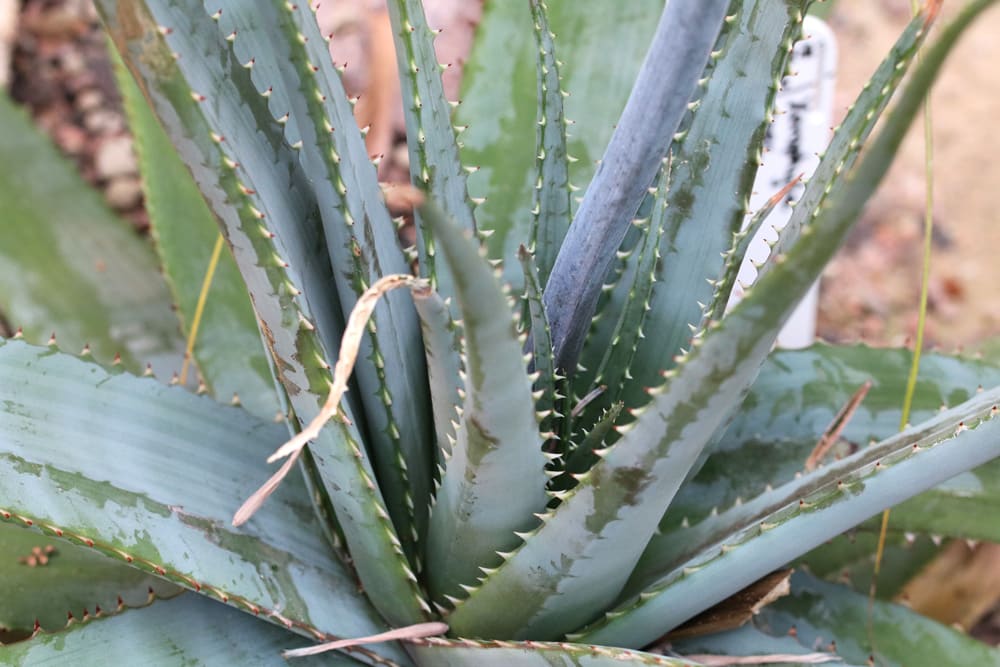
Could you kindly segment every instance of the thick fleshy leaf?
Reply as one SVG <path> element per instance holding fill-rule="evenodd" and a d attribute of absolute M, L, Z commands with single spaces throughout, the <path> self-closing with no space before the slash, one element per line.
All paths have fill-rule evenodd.
<path fill-rule="evenodd" d="M 735 3 L 716 48 L 725 56 L 713 60 L 704 90 L 698 91 L 696 105 L 671 148 L 672 172 L 666 199 L 669 203 L 663 228 L 667 231 L 660 249 L 661 257 L 644 326 L 648 336 L 638 341 L 631 373 L 635 378 L 626 391 L 625 402 L 630 408 L 649 402 L 644 390 L 659 383 L 659 373 L 674 365 L 674 357 L 689 347 L 694 327 L 702 327 L 705 311 L 724 272 L 723 254 L 729 250 L 745 218 L 777 90 L 791 56 L 792 46 L 800 33 L 807 0 L 745 0 Z"/>
<path fill-rule="evenodd" d="M 782 636 L 794 625 L 798 641 L 806 645 L 828 646 L 835 642 L 835 652 L 845 660 L 857 664 L 869 664 L 869 656 L 873 656 L 876 664 L 891 667 L 938 667 L 942 665 L 1000 665 L 1000 651 L 899 605 L 878 601 L 871 607 L 865 595 L 831 583 L 818 581 L 801 572 L 792 577 L 792 594 L 763 610 L 756 624 L 770 634 Z"/>
<path fill-rule="evenodd" d="M 315 195 L 344 320 L 348 317 L 362 291 L 382 276 L 410 271 L 398 243 L 396 229 L 383 202 L 374 167 L 369 160 L 363 139 L 355 127 L 352 109 L 308 3 L 294 4 L 276 0 L 255 4 L 222 0 L 217 21 L 220 34 L 231 42 L 237 62 L 252 63 L 251 79 L 258 93 L 266 94 L 269 111 L 281 122 L 286 143 L 293 148 Z M 356 365 L 354 375 L 366 425 L 366 440 L 387 506 L 407 554 L 416 565 L 417 537 L 426 531 L 432 456 L 427 387 L 416 312 L 405 292 L 389 293 L 377 304 L 361 346 L 360 357 L 371 362 Z"/>
<path fill-rule="evenodd" d="M 537 259 L 539 284 L 545 285 L 571 220 L 571 191 L 569 181 L 569 162 L 567 150 L 567 123 L 564 111 L 564 102 L 559 73 L 561 64 L 557 59 L 554 34 L 549 27 L 546 4 L 542 0 L 532 0 L 530 4 L 534 28 L 537 53 L 537 98 L 538 102 L 536 138 L 536 182 L 534 188 L 533 216 L 534 220 L 531 236 L 532 251 Z"/>
<path fill-rule="evenodd" d="M 553 333 L 553 344 L 557 368 L 570 371 L 574 369 L 605 278 L 632 219 L 636 214 L 671 144 L 716 43 L 729 6 L 729 0 L 672 0 L 665 7 L 643 64 L 593 180 L 588 188 L 558 255 L 546 286 L 545 298 Z"/>
<path fill-rule="evenodd" d="M 521 636 L 525 631 L 544 638 L 568 632 L 618 595 L 627 577 L 621 573 L 632 570 L 667 506 L 717 429 L 741 402 L 785 321 L 850 230 L 864 202 L 876 188 L 945 56 L 961 29 L 961 25 L 930 51 L 856 175 L 837 193 L 799 242 L 721 323 L 716 323 L 693 342 L 692 349 L 654 392 L 652 402 L 572 490 L 526 543 L 485 580 L 484 584 L 450 616 L 450 624 L 461 633 L 474 636 L 489 629 L 493 636 Z M 625 621 L 609 623 L 616 628 L 602 637 L 624 635 L 631 646 L 638 636 L 650 641 L 670 625 L 655 627 L 651 622 L 624 631 Z M 489 611 L 499 605 L 521 609 L 518 624 L 499 627 Z M 989 460 L 969 453 L 952 475 Z M 742 584 L 713 593 L 709 607 L 753 580 L 742 580 Z M 855 524 L 871 515 L 861 510 L 854 517 Z M 886 503 L 900 502 L 907 495 L 897 495 Z"/>
<path fill-rule="evenodd" d="M 666 656 L 618 648 L 568 643 L 524 642 L 480 642 L 465 640 L 430 639 L 417 641 L 411 650 L 422 665 L 441 667 L 613 667 L 620 665 L 644 665 L 668 667 L 694 667 L 691 662 Z"/>
<path fill-rule="evenodd" d="M 472 205 L 467 189 L 466 174 L 459 157 L 459 147 L 451 117 L 451 107 L 444 94 L 440 67 L 434 49 L 434 32 L 428 27 L 421 0 L 389 0 L 387 5 L 392 26 L 403 95 L 412 182 L 433 197 L 455 221 L 460 229 L 470 232 L 476 228 Z M 430 277 L 434 288 L 446 298 L 454 297 L 457 286 L 448 266 L 438 260 L 438 245 L 433 226 L 418 209 L 415 214 L 418 236 L 419 263 L 422 275 Z"/>
<path fill-rule="evenodd" d="M 428 204 L 422 208 L 423 219 L 431 225 L 450 270 L 463 279 L 454 285 L 463 319 L 465 363 L 465 399 L 455 444 L 448 460 L 432 513 L 427 558 L 435 566 L 428 569 L 428 584 L 435 599 L 462 594 L 461 585 L 474 585 L 481 575 L 480 567 L 495 567 L 501 559 L 496 552 L 513 549 L 521 540 L 514 532 L 527 530 L 537 523 L 534 514 L 543 510 L 547 501 L 545 469 L 547 459 L 542 449 L 531 384 L 509 301 L 475 240 L 452 224 L 440 210 Z"/>
<path fill-rule="evenodd" d="M 151 232 L 186 335 L 190 336 L 199 297 L 219 233 L 214 217 L 188 171 L 133 80 L 119 60 L 116 66 L 117 80 L 140 162 L 146 208 L 150 216 Z M 199 325 L 193 354 L 206 389 L 221 402 L 237 396 L 244 407 L 258 416 L 269 418 L 280 412 L 268 359 L 246 289 L 232 256 L 227 249 L 220 255 Z"/>
<path fill-rule="evenodd" d="M 821 543 L 902 500 L 935 486 L 964 470 L 968 470 L 1000 456 L 1000 387 L 980 395 L 922 424 L 758 496 L 675 534 L 684 551 L 672 564 L 664 563 L 663 576 L 652 586 L 635 581 L 626 592 L 624 603 L 579 635 L 587 641 L 630 646 L 641 645 Z"/>
<path fill-rule="evenodd" d="M 460 328 L 452 317 L 447 303 L 436 292 L 430 291 L 426 293 L 411 292 L 421 321 L 430 390 L 437 443 L 436 463 L 442 471 L 446 460 L 450 456 L 455 435 L 455 425 L 461 414 L 462 362 Z"/>
<path fill-rule="evenodd" d="M 634 223 L 642 237 L 627 259 L 627 264 L 618 283 L 613 287 L 607 310 L 597 315 L 585 344 L 581 365 L 588 365 L 586 369 L 579 367 L 572 380 L 580 397 L 598 389 L 600 393 L 583 412 L 583 422 L 595 420 L 613 405 L 622 402 L 623 396 L 632 394 L 631 385 L 639 381 L 633 368 L 639 346 L 646 345 L 645 324 L 651 312 L 650 300 L 655 288 L 662 263 L 661 242 L 665 236 L 672 236 L 677 228 L 665 228 L 669 214 L 667 195 L 669 180 L 669 167 L 665 165 L 661 178 L 651 199 L 653 211 L 647 221 Z M 652 329 L 651 341 L 661 341 L 659 331 Z"/>
<path fill-rule="evenodd" d="M 5 205 L 0 220 L 0 313 L 14 330 L 22 328 L 25 338 L 41 345 L 54 333 L 64 348 L 79 351 L 88 343 L 94 355 L 108 364 L 120 353 L 123 366 L 138 374 L 149 363 L 158 375 L 167 378 L 180 370 L 183 346 L 166 287 L 156 268 L 156 260 L 151 248 L 122 220 L 113 215 L 94 190 L 82 181 L 73 166 L 33 127 L 25 112 L 17 109 L 5 95 L 0 95 L 0 160 L 7 165 L 18 165 L 0 177 L 0 199 Z"/>
<path fill-rule="evenodd" d="M 171 597 L 184 590 L 154 576 L 107 558 L 89 548 L 72 545 L 13 525 L 0 523 L 0 560 L 4 565 L 0 570 L 0 628 L 31 632 L 37 622 L 43 630 L 52 631 L 63 629 L 69 618 L 79 619 L 99 609 L 112 610 L 122 601 L 126 606 L 138 606 L 148 602 L 151 588 L 159 598 Z"/>
<path fill-rule="evenodd" d="M 6 381 L 0 387 L 0 402 L 8 407 L 0 414 L 0 515 L 5 521 L 92 548 L 105 555 L 260 615 L 278 624 L 295 626 L 300 632 L 358 636 L 380 631 L 385 627 L 345 566 L 337 559 L 317 528 L 301 480 L 289 479 L 244 529 L 234 529 L 228 519 L 258 484 L 259 463 L 284 435 L 284 429 L 181 389 L 125 374 L 110 375 L 98 366 L 54 351 L 14 341 L 0 344 L 0 370 Z"/>
<path fill-rule="evenodd" d="M 164 0 L 100 0 L 97 4 L 112 37 L 216 215 L 250 292 L 274 366 L 300 423 L 309 423 L 318 413 L 329 386 L 331 359 L 338 352 L 343 316 L 336 291 L 331 288 L 335 280 L 310 175 L 303 172 L 297 151 L 286 140 L 282 116 L 274 118 L 265 95 L 259 93 L 244 60 L 240 61 L 213 18 L 197 0 L 169 3 Z M 421 621 L 425 614 L 414 574 L 402 550 L 364 448 L 359 422 L 360 402 L 350 393 L 341 408 L 348 420 L 334 420 L 309 447 L 328 499 L 319 498 L 320 505 L 332 504 L 362 582 L 386 618 L 397 625 Z"/>
<path fill-rule="evenodd" d="M 519 258 L 524 274 L 525 291 L 523 301 L 530 326 L 527 330 L 531 340 L 532 366 L 538 376 L 533 387 L 538 394 L 536 405 L 538 412 L 543 415 L 543 431 L 549 431 L 552 425 L 551 413 L 555 410 L 557 398 L 557 375 L 554 364 L 549 325 L 542 298 L 542 281 L 535 257 L 522 246 L 519 250 Z"/>
<path fill-rule="evenodd" d="M 804 470 L 806 460 L 838 412 L 862 384 L 869 380 L 873 384 L 857 409 L 847 421 L 832 455 L 842 456 L 875 440 L 885 439 L 900 430 L 901 401 L 913 354 L 907 350 L 818 344 L 803 350 L 777 350 L 770 356 L 729 427 L 697 475 L 681 488 L 642 559 L 663 562 L 657 554 L 660 548 L 672 548 L 670 533 L 686 521 L 693 525 L 714 511 L 721 511 L 764 491 L 768 485 L 775 486 L 791 480 Z M 979 362 L 936 354 L 924 354 L 912 404 L 911 421 L 918 423 L 932 417 L 942 406 L 953 406 L 973 396 L 979 387 L 1000 386 L 1000 368 Z M 985 519 L 986 514 L 969 519 Z"/>
<path fill-rule="evenodd" d="M 491 258 L 504 260 L 504 280 L 519 290 L 522 276 L 515 259 L 518 246 L 531 237 L 533 192 L 536 185 L 537 62 L 538 50 L 529 7 L 523 2 L 486 2 L 470 57 L 464 68 L 462 102 L 456 111 L 457 124 L 467 128 L 462 135 L 462 161 L 478 170 L 469 177 L 470 194 L 487 199 L 475 209 L 478 228 L 492 232 L 487 241 Z M 586 187 L 625 103 L 664 4 L 663 0 L 631 0 L 625 3 L 600 0 L 546 0 L 549 22 L 562 66 L 559 71 L 567 97 L 564 102 L 565 115 L 573 121 L 568 138 L 571 182 Z"/>
<path fill-rule="evenodd" d="M 281 656 L 282 650 L 308 645 L 301 637 L 199 596 L 185 595 L 173 600 L 156 602 L 149 606 L 75 621 L 64 631 L 50 634 L 42 632 L 31 638 L 5 647 L 0 652 L 0 665 L 76 664 L 83 665 L 115 663 L 169 667 L 180 664 L 192 666 L 252 665 L 283 667 L 288 664 Z M 294 663 L 305 667 L 322 664 L 347 667 L 364 664 L 342 654 L 331 654 Z"/>
<path fill-rule="evenodd" d="M 1000 523 L 997 519 L 1000 514 L 1000 461 L 993 461 L 974 470 L 963 472 L 931 490 L 913 498 L 894 508 L 890 518 L 890 525 L 894 530 L 923 533 L 931 535 L 1000 542 Z"/>

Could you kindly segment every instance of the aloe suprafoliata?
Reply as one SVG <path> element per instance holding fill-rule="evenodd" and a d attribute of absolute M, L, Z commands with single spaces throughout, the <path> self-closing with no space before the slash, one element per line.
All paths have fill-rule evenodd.
<path fill-rule="evenodd" d="M 915 413 L 927 421 L 897 436 L 888 406 L 905 371 L 905 352 L 822 346 L 771 353 L 778 330 L 844 238 L 883 175 L 945 56 L 966 25 L 992 1 L 971 2 L 913 68 L 940 3 L 933 1 L 913 20 L 837 131 L 755 286 L 729 314 L 723 312 L 747 243 L 741 229 L 775 98 L 809 0 L 671 0 L 662 12 L 620 123 L 593 179 L 570 155 L 581 144 L 565 116 L 587 112 L 563 94 L 561 76 L 587 66 L 559 56 L 568 23 L 626 10 L 601 0 L 501 3 L 489 7 L 479 31 L 517 34 L 532 83 L 518 94 L 535 100 L 524 130 L 535 144 L 513 177 L 524 196 L 504 222 L 477 209 L 470 168 L 490 177 L 510 164 L 501 150 L 478 150 L 479 164 L 465 165 L 420 1 L 388 0 L 404 93 L 413 182 L 427 199 L 415 209 L 420 279 L 411 277 L 360 133 L 310 4 L 224 0 L 97 0 L 112 39 L 161 125 L 125 86 L 165 270 L 189 327 L 193 244 L 214 238 L 213 213 L 233 254 L 220 276 L 231 318 L 215 318 L 195 351 L 206 389 L 247 394 L 249 412 L 43 347 L 19 340 L 0 343 L 0 399 L 0 517 L 17 529 L 36 527 L 68 550 L 94 549 L 117 561 L 102 568 L 93 599 L 145 585 L 128 567 L 166 581 L 150 608 L 87 613 L 84 623 L 29 630 L 60 598 L 0 611 L 0 625 L 33 635 L 0 656 L 7 664 L 110 652 L 142 662 L 279 663 L 277 648 L 445 622 L 446 636 L 391 641 L 328 655 L 333 664 L 444 665 L 692 665 L 698 658 L 641 651 L 673 628 L 888 507 L 977 466 L 978 491 L 955 498 L 946 485 L 929 492 L 952 513 L 996 504 L 1000 393 L 974 390 L 1000 381 L 1000 370 L 978 361 L 934 357 L 923 366 Z M 839 647 L 865 645 L 864 629 L 841 621 L 824 626 L 821 604 L 856 609 L 854 594 L 796 574 L 788 600 L 774 602 L 751 627 L 673 645 L 687 653 L 783 654 L 788 661 L 865 659 L 777 634 L 796 620 Z M 270 422 L 277 405 L 290 431 L 315 435 L 266 487 L 274 493 L 242 527 L 230 526 L 231 515 L 267 474 L 262 461 L 290 433 Z M 873 389 L 844 435 L 861 448 L 806 472 L 805 462 L 831 417 L 866 380 Z M 951 631 L 880 602 L 875 625 L 894 614 L 935 637 L 949 656 L 1000 657 Z M 905 531 L 997 539 L 989 517 L 949 523 L 904 510 Z M 885 664 L 940 664 L 941 654 L 893 643 Z M 261 362 L 235 369 L 240 353 L 259 359 L 258 330 L 276 383 L 272 394 Z M 186 177 L 182 161 L 211 211 L 170 187 Z M 194 596 L 163 602 L 180 586 L 251 613 L 240 614 Z M 489 108 L 489 87 L 469 85 L 472 108 Z M 837 554 L 823 550 L 804 558 L 834 572 Z M 570 181 L 581 175 L 589 181 L 577 211 Z M 506 101 L 482 125 L 501 128 Z M 880 116 L 883 129 L 860 153 Z M 486 232 L 502 239 L 487 254 Z M 750 225 L 766 224 L 766 207 Z"/>

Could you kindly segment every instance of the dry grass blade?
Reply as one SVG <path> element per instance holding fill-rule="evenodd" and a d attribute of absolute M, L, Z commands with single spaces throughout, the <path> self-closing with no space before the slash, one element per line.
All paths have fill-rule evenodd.
<path fill-rule="evenodd" d="M 268 458 L 269 464 L 284 457 L 290 457 L 274 475 L 246 501 L 234 517 L 233 523 L 238 526 L 246 522 L 274 490 L 291 469 L 292 465 L 304 446 L 318 436 L 324 425 L 338 413 L 340 401 L 347 390 L 347 384 L 354 367 L 365 328 L 380 298 L 388 292 L 401 287 L 408 287 L 414 290 L 423 291 L 429 289 L 426 281 L 407 274 L 393 274 L 379 279 L 361 295 L 351 313 L 342 338 L 339 358 L 334 366 L 333 381 L 327 398 L 321 410 L 310 423 Z"/>
<path fill-rule="evenodd" d="M 304 657 L 344 648 L 348 648 L 364 644 L 371 644 L 397 640 L 418 639 L 445 634 L 450 629 L 447 624 L 439 622 L 429 622 L 404 627 L 378 634 L 354 639 L 344 639 L 299 649 L 284 651 L 282 655 L 286 658 L 299 657 Z"/>
<path fill-rule="evenodd" d="M 805 470 L 810 471 L 814 470 L 837 441 L 844 429 L 872 386 L 872 382 L 870 380 L 863 383 L 836 415 L 821 437 L 805 463 Z"/>

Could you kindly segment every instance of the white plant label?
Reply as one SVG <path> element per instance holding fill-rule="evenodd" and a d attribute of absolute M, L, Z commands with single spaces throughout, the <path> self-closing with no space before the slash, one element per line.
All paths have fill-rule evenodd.
<path fill-rule="evenodd" d="M 834 34 L 824 22 L 814 17 L 806 17 L 803 29 L 804 38 L 795 45 L 788 76 L 783 81 L 775 103 L 775 118 L 766 135 L 763 163 L 756 176 L 749 207 L 752 212 L 802 173 L 807 181 L 819 163 L 819 155 L 827 146 L 831 132 L 837 52 Z M 769 245 L 777 239 L 778 231 L 786 225 L 791 215 L 791 204 L 800 197 L 805 186 L 801 183 L 791 191 L 786 199 L 775 207 L 751 242 L 738 275 L 738 279 L 729 306 L 743 298 L 744 286 L 752 285 L 758 276 L 753 262 L 761 263 L 769 256 Z M 818 283 L 811 289 L 778 337 L 778 346 L 791 348 L 808 346 L 814 342 L 818 301 Z"/>

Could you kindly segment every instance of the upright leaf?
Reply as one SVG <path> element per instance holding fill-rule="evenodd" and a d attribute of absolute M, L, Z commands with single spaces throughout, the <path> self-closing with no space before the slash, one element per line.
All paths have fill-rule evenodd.
<path fill-rule="evenodd" d="M 814 223 L 791 252 L 722 322 L 710 328 L 655 392 L 651 404 L 602 457 L 549 516 L 534 536 L 496 571 L 450 617 L 451 626 L 460 633 L 476 636 L 488 627 L 492 636 L 557 636 L 586 621 L 591 609 L 605 607 L 620 591 L 626 577 L 620 573 L 632 570 L 667 506 L 713 434 L 743 398 L 785 320 L 849 231 L 860 209 L 882 178 L 923 96 L 963 24 L 952 31 L 928 54 L 874 146 L 847 186 L 832 199 L 819 223 Z M 501 606 L 519 608 L 518 623 L 501 625 L 492 621 L 488 612 L 502 600 Z"/>
<path fill-rule="evenodd" d="M 563 95 L 560 80 L 560 65 L 555 52 L 555 34 L 550 30 L 545 3 L 541 0 L 530 0 L 537 52 L 537 93 L 538 103 L 536 137 L 536 164 L 537 180 L 534 188 L 533 211 L 534 220 L 530 238 L 538 266 L 539 281 L 544 287 L 569 226 L 571 218 L 571 191 L 569 181 L 569 157 L 567 151 L 567 123 L 564 112 Z"/>
<path fill-rule="evenodd" d="M 669 203 L 663 228 L 667 231 L 660 248 L 661 256 L 644 328 L 657 334 L 639 340 L 631 367 L 634 379 L 624 393 L 625 404 L 634 407 L 649 401 L 645 388 L 659 384 L 659 373 L 674 366 L 674 357 L 687 349 L 695 327 L 701 326 L 705 307 L 713 300 L 714 284 L 724 273 L 723 253 L 729 250 L 746 214 L 771 115 L 774 99 L 789 60 L 793 44 L 800 32 L 807 0 L 741 0 L 733 5 L 716 48 L 724 55 L 713 62 L 712 71 L 671 151 L 672 173 L 666 198 Z"/>
<path fill-rule="evenodd" d="M 463 70 L 463 91 L 455 119 L 463 130 L 461 152 L 464 163 L 477 170 L 468 177 L 470 194 L 485 199 L 475 210 L 478 229 L 491 233 L 486 242 L 491 259 L 503 259 L 504 280 L 519 290 L 522 276 L 515 259 L 518 246 L 531 237 L 533 192 L 537 184 L 537 36 L 529 7 L 523 2 L 486 2 L 470 56 Z M 602 0 L 547 0 L 547 17 L 558 47 L 562 88 L 569 96 L 563 100 L 566 116 L 573 121 L 567 138 L 569 154 L 576 158 L 569 164 L 570 182 L 583 189 L 589 183 L 626 100 L 664 5 L 663 0 L 631 0 L 625 3 Z"/>
<path fill-rule="evenodd" d="M 554 264 L 545 295 L 553 332 L 553 341 L 557 368 L 574 370 L 602 286 L 615 254 L 653 179 L 678 127 L 715 43 L 730 0 L 672 0 L 665 8 L 643 65 L 593 181 L 587 191 Z"/>
<path fill-rule="evenodd" d="M 333 285 L 334 275 L 310 178 L 302 171 L 297 152 L 286 142 L 282 123 L 272 115 L 265 96 L 259 95 L 244 61 L 238 61 L 229 43 L 199 2 L 168 3 L 164 0 L 102 0 L 97 4 L 116 44 L 218 218 L 251 295 L 276 372 L 301 423 L 308 423 L 320 411 L 330 379 L 328 359 L 338 351 L 343 315 Z M 309 446 L 326 494 L 330 497 L 362 582 L 386 618 L 399 625 L 418 621 L 425 617 L 415 576 L 407 562 L 375 480 L 354 412 L 359 403 L 349 400 L 340 406 L 349 420 L 336 420 Z"/>
<path fill-rule="evenodd" d="M 259 92 L 266 93 L 269 111 L 282 123 L 286 143 L 297 151 L 298 160 L 316 199 L 343 318 L 347 318 L 363 291 L 383 275 L 409 272 L 396 237 L 396 229 L 384 205 L 374 169 L 354 120 L 352 110 L 309 5 L 275 1 L 252 4 L 223 1 L 217 22 L 221 35 L 230 40 L 237 61 L 251 64 L 251 79 Z M 362 343 L 361 356 L 371 362 L 359 364 L 354 375 L 367 427 L 366 439 L 390 514 L 411 561 L 416 564 L 416 541 L 426 530 L 432 460 L 425 367 L 420 347 L 418 319 L 408 296 L 395 292 L 379 302 Z"/>
<path fill-rule="evenodd" d="M 428 27 L 421 0 L 391 0 L 387 3 L 394 35 L 397 59 L 403 94 L 410 162 L 411 179 L 415 185 L 428 192 L 455 221 L 462 230 L 471 231 L 476 229 L 472 206 L 467 190 L 466 175 L 460 160 L 457 140 L 451 117 L 451 109 L 444 94 L 440 68 L 434 49 L 434 32 Z M 437 258 L 437 247 L 441 241 L 435 238 L 433 225 L 418 209 L 415 213 L 418 235 L 419 260 L 422 275 L 430 277 L 435 288 L 447 298 L 456 294 L 455 278 Z"/>
<path fill-rule="evenodd" d="M 432 513 L 427 558 L 435 566 L 428 570 L 428 583 L 435 600 L 461 595 L 462 587 L 475 584 L 484 568 L 493 567 L 501 560 L 496 552 L 510 550 L 521 541 L 516 532 L 528 530 L 536 523 L 533 513 L 543 510 L 547 501 L 545 467 L 547 460 L 542 448 L 532 390 L 522 351 L 523 344 L 511 319 L 511 304 L 475 241 L 445 218 L 441 211 L 430 205 L 423 207 L 422 214 L 440 241 L 445 258 L 454 275 L 461 278 L 455 285 L 463 320 L 465 352 L 465 399 L 455 444 L 448 460 Z"/>

